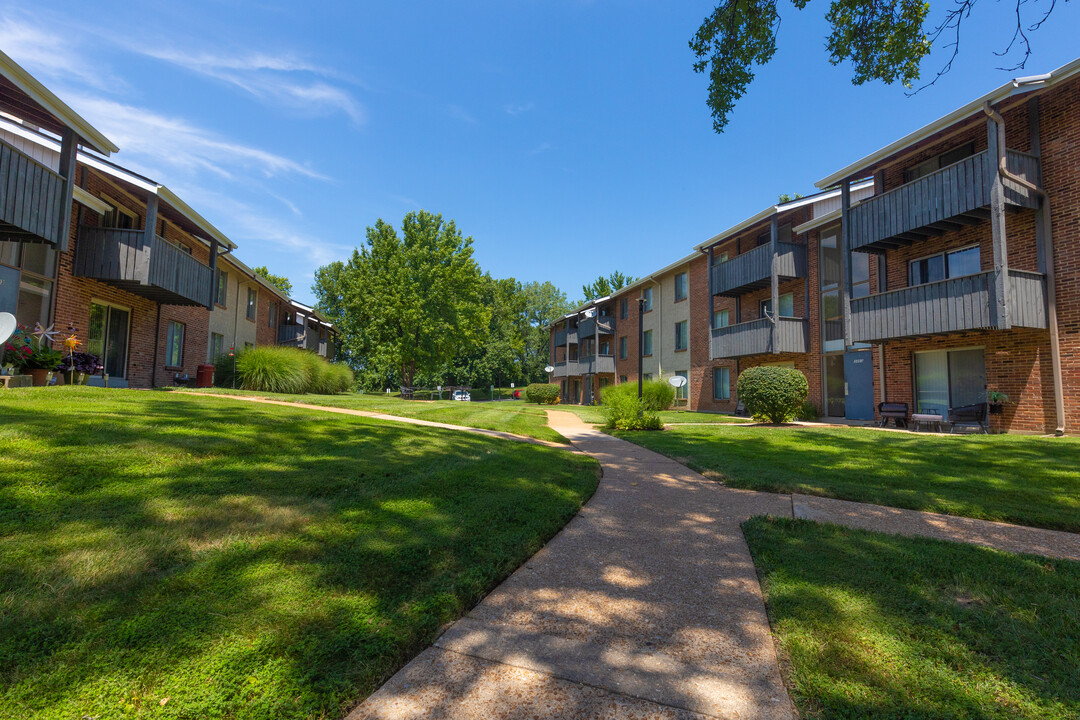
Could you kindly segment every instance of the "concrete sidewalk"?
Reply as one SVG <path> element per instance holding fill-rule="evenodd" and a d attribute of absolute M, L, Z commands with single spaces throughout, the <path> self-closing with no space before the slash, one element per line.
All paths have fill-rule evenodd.
<path fill-rule="evenodd" d="M 784 720 L 795 716 L 783 684 L 753 563 L 739 525 L 754 514 L 792 515 L 791 497 L 725 488 L 660 455 L 599 432 L 568 412 L 549 412 L 550 425 L 603 464 L 604 477 L 589 503 L 552 541 L 348 716 L 348 720 L 422 718 L 726 718 Z"/>

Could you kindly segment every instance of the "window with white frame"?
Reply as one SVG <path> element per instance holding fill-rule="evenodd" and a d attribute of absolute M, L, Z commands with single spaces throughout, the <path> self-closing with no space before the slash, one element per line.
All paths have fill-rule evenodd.
<path fill-rule="evenodd" d="M 248 288 L 247 293 L 247 298 L 246 317 L 248 320 L 255 321 L 257 309 L 257 292 L 252 288 Z"/>
<path fill-rule="evenodd" d="M 684 320 L 685 321 L 676 322 L 674 326 L 674 349 L 677 351 L 686 350 L 688 341 L 687 334 L 687 329 L 688 321 Z"/>
<path fill-rule="evenodd" d="M 178 368 L 182 366 L 185 325 L 175 321 L 168 322 L 167 336 L 166 359 L 166 366 L 171 367 Z"/>
<path fill-rule="evenodd" d="M 726 400 L 730 399 L 730 369 L 726 367 L 718 367 L 713 369 L 713 400 Z"/>
<path fill-rule="evenodd" d="M 679 302 L 686 299 L 688 294 L 688 276 L 686 272 L 682 272 L 675 275 L 674 280 L 674 301 Z"/>
<path fill-rule="evenodd" d="M 653 308 L 653 287 L 649 287 L 642 290 L 642 296 L 644 299 L 643 312 L 650 312 Z"/>
<path fill-rule="evenodd" d="M 728 326 L 730 323 L 730 312 L 726 309 L 721 310 L 714 310 L 713 315 L 713 328 L 719 328 Z"/>
<path fill-rule="evenodd" d="M 643 332 L 642 339 L 642 354 L 646 356 L 651 356 L 653 353 L 653 330 L 647 330 Z"/>

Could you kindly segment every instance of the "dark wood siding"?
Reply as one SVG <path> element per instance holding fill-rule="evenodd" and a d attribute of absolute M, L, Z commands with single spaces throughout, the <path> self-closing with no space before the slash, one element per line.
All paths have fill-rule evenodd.
<path fill-rule="evenodd" d="M 767 318 L 726 326 L 712 331 L 710 359 L 731 358 L 775 353 L 804 353 L 809 351 L 809 325 L 807 320 L 803 318 L 779 317 L 776 331 L 776 347 L 773 346 L 773 322 Z"/>
<path fill-rule="evenodd" d="M 724 262 L 713 266 L 711 270 L 711 286 L 713 295 L 738 295 L 754 289 L 766 286 L 771 282 L 772 264 L 772 253 L 770 244 L 764 244 Z M 806 246 L 794 243 L 778 242 L 778 276 L 783 280 L 806 277 Z"/>
<path fill-rule="evenodd" d="M 61 217 L 65 202 L 70 204 L 70 198 L 64 197 L 64 182 L 62 177 L 5 142 L 0 141 L 0 232 L 14 239 L 21 239 L 61 244 L 66 228 L 61 228 Z"/>

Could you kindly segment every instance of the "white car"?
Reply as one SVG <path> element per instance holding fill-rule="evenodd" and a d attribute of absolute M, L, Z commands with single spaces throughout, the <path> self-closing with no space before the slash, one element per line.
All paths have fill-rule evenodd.
<path fill-rule="evenodd" d="M 454 390 L 451 399 L 455 401 L 471 401 L 471 397 L 469 392 L 465 390 Z"/>

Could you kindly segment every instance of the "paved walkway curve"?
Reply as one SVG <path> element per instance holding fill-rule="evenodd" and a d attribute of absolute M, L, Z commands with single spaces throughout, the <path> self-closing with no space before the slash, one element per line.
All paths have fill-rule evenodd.
<path fill-rule="evenodd" d="M 762 514 L 792 516 L 790 496 L 725 488 L 670 459 L 598 431 L 568 412 L 549 412 L 550 425 L 602 464 L 604 473 L 598 489 L 586 506 L 552 541 L 348 716 L 348 720 L 402 720 L 411 718 L 737 718 L 741 720 L 787 720 L 795 715 L 782 681 L 757 577 L 739 524 L 749 517 Z"/>

